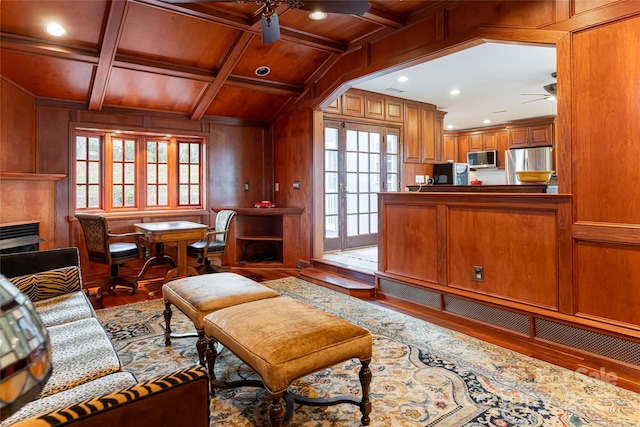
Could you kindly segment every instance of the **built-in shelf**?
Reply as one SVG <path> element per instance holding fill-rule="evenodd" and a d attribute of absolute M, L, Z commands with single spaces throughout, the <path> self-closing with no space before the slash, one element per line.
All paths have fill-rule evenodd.
<path fill-rule="evenodd" d="M 295 267 L 300 257 L 300 215 L 305 209 L 300 207 L 254 208 L 232 207 L 211 207 L 215 213 L 221 210 L 234 210 L 236 215 L 232 223 L 227 242 L 226 254 L 223 258 L 223 263 L 230 266 L 247 265 L 258 267 Z"/>

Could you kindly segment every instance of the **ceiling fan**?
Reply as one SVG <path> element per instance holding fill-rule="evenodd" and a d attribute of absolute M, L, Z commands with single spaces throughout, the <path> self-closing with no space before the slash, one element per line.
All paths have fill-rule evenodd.
<path fill-rule="evenodd" d="M 523 104 L 552 98 L 555 99 L 557 95 L 557 87 L 556 83 L 549 83 L 551 84 L 544 85 L 543 88 L 547 93 L 543 94 L 520 94 L 523 96 L 542 96 L 539 98 L 527 101 L 520 103 Z M 556 78 L 556 71 L 550 75 L 554 78 Z"/>
<path fill-rule="evenodd" d="M 368 0 L 234 0 L 239 3 L 255 3 L 262 6 L 261 15 L 261 31 L 263 44 L 270 44 L 280 39 L 280 32 L 279 21 L 276 9 L 279 5 L 284 4 L 290 8 L 304 10 L 311 12 L 319 12 L 345 14 L 362 15 L 371 9 Z M 170 3 L 213 2 L 229 2 L 233 0 L 164 0 Z"/>

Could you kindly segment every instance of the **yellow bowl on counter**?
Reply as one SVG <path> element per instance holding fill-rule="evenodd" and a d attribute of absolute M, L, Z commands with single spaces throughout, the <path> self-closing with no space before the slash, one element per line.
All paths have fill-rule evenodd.
<path fill-rule="evenodd" d="M 525 183 L 539 183 L 537 184 L 547 183 L 550 179 L 554 171 L 516 171 L 515 173 L 519 181 Z"/>

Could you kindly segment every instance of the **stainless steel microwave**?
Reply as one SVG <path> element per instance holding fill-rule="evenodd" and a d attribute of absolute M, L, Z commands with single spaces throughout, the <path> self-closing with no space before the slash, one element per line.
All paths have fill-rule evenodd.
<path fill-rule="evenodd" d="M 467 152 L 467 161 L 469 168 L 486 168 L 497 167 L 497 150 L 493 150 L 489 151 L 485 151 Z"/>

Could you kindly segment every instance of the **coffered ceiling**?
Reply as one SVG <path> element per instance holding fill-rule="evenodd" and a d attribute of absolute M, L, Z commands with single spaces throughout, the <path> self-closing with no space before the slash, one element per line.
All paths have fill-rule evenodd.
<path fill-rule="evenodd" d="M 451 1 L 424 0 L 418 1 L 370 0 L 371 9 L 361 16 L 330 13 L 326 20 L 310 21 L 307 11 L 291 9 L 284 4 L 277 7 L 282 39 L 272 44 L 262 44 L 260 35 L 261 23 L 261 6 L 254 3 L 215 1 L 188 3 L 183 0 L 1 0 L 0 5 L 0 69 L 2 77 L 44 102 L 72 101 L 94 111 L 116 108 L 129 108 L 176 113 L 197 121 L 205 115 L 267 123 L 289 105 L 308 95 L 316 80 L 349 49 L 394 32 L 429 15 Z M 65 36 L 57 37 L 46 34 L 43 27 L 50 22 L 57 22 L 67 29 Z M 270 73 L 260 76 L 255 70 L 267 66 Z"/>

